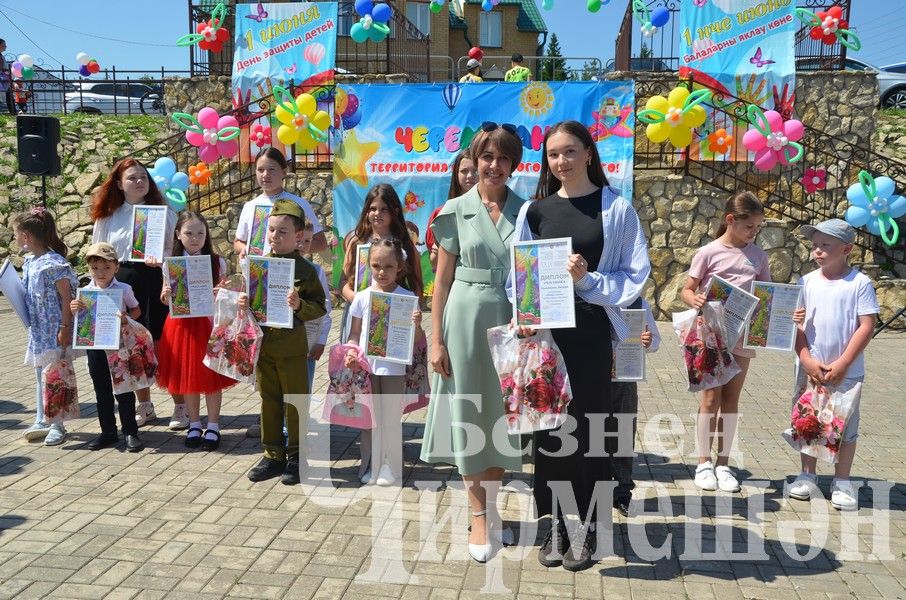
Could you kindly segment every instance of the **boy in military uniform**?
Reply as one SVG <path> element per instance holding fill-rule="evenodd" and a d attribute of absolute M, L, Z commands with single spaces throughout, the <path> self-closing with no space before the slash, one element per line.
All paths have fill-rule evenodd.
<path fill-rule="evenodd" d="M 271 250 L 270 256 L 293 259 L 295 263 L 293 290 L 288 294 L 287 301 L 293 312 L 293 325 L 292 329 L 262 327 L 264 335 L 256 370 L 256 382 L 261 395 L 261 439 L 264 455 L 260 462 L 248 472 L 248 477 L 253 483 L 282 475 L 281 482 L 287 486 L 300 483 L 300 441 L 304 444 L 307 433 L 309 391 L 307 368 L 308 344 L 304 322 L 325 315 L 325 294 L 315 269 L 297 250 L 304 233 L 305 219 L 301 207 L 291 200 L 276 200 L 269 216 L 267 235 Z M 283 400 L 286 394 L 306 395 L 305 409 L 300 422 L 297 408 Z M 240 308 L 248 309 L 248 297 L 244 294 L 239 301 Z M 287 428 L 286 442 L 283 433 L 284 420 Z"/>

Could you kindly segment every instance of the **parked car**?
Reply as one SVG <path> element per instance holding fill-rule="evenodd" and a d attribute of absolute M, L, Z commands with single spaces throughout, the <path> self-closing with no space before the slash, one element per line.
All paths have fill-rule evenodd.
<path fill-rule="evenodd" d="M 67 112 L 102 114 L 165 114 L 162 94 L 159 88 L 142 83 L 132 82 L 86 81 L 73 84 L 74 90 L 65 94 L 64 101 Z"/>
<path fill-rule="evenodd" d="M 879 105 L 883 108 L 896 108 L 906 110 L 906 72 L 895 70 L 906 65 L 892 65 L 888 68 L 880 68 L 853 58 L 846 58 L 845 63 L 846 70 L 857 71 L 876 71 L 879 90 Z M 812 70 L 820 70 L 820 59 L 804 59 L 797 62 L 797 70 L 807 71 Z"/>

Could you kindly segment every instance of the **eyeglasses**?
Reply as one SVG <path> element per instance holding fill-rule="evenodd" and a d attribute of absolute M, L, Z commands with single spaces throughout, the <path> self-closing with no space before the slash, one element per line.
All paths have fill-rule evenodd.
<path fill-rule="evenodd" d="M 499 124 L 492 122 L 484 122 L 481 126 L 481 130 L 485 132 L 491 132 L 499 128 L 501 128 L 510 133 L 518 137 L 517 129 L 513 125 L 509 124 Z"/>

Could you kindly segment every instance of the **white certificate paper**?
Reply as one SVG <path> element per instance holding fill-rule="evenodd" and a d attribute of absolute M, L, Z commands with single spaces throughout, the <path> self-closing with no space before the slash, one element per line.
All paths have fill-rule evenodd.
<path fill-rule="evenodd" d="M 119 349 L 121 324 L 120 311 L 122 304 L 122 289 L 97 289 L 79 288 L 77 292 L 77 299 L 85 302 L 86 308 L 76 314 L 74 323 L 73 344 L 73 349 L 115 350 Z"/>
<path fill-rule="evenodd" d="M 715 275 L 711 279 L 710 286 L 707 293 L 707 301 L 719 301 L 724 309 L 724 324 L 727 331 L 727 347 L 732 350 L 743 335 L 749 319 L 759 302 L 757 297 Z"/>
<path fill-rule="evenodd" d="M 641 337 L 645 330 L 646 322 L 646 309 L 620 309 L 629 330 L 629 336 L 621 342 L 614 344 L 614 351 L 612 375 L 612 381 L 619 382 L 633 382 L 644 381 L 646 377 L 645 349 L 642 344 Z"/>
<path fill-rule="evenodd" d="M 30 327 L 29 317 L 25 297 L 26 291 L 21 279 L 12 265 L 7 258 L 0 269 L 0 291 L 9 301 L 20 320 L 26 328 Z"/>
<path fill-rule="evenodd" d="M 418 297 L 381 292 L 372 290 L 370 294 L 370 301 L 363 319 L 364 341 L 366 345 L 366 357 L 408 365 L 412 363 L 413 348 L 415 336 L 415 324 L 413 320 L 413 314 L 417 307 Z"/>
<path fill-rule="evenodd" d="M 154 257 L 159 261 L 163 261 L 166 233 L 167 206 L 154 205 L 134 205 L 133 210 L 131 247 L 129 260 L 135 262 L 143 262 L 149 257 Z"/>
<path fill-rule="evenodd" d="M 295 260 L 291 259 L 254 256 L 248 255 L 247 293 L 249 297 L 250 309 L 260 325 L 277 328 L 293 328 L 293 312 L 288 303 L 288 296 L 293 289 Z"/>
<path fill-rule="evenodd" d="M 555 239 L 514 242 L 511 248 L 511 267 L 514 285 L 513 316 L 518 326 L 549 329 L 575 327 L 575 310 L 573 281 L 566 267 L 568 259 L 572 253 L 571 238 L 557 238 Z"/>
<path fill-rule="evenodd" d="M 214 316 L 214 304 L 213 279 L 210 255 L 193 256 L 170 257 L 164 260 L 164 272 L 171 288 L 170 301 L 170 316 L 174 318 L 183 318 L 205 316 Z"/>
<path fill-rule="evenodd" d="M 761 301 L 747 323 L 744 345 L 745 348 L 760 348 L 790 351 L 794 350 L 797 328 L 792 319 L 793 313 L 799 306 L 803 286 L 753 281 L 752 293 Z"/>

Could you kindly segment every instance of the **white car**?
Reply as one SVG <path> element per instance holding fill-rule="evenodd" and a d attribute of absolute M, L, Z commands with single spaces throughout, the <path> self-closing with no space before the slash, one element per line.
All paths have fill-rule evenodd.
<path fill-rule="evenodd" d="M 116 83 L 103 81 L 93 82 L 88 81 L 73 84 L 76 89 L 65 94 L 64 99 L 66 113 L 118 114 L 123 115 L 153 114 L 160 115 L 165 114 L 162 96 L 159 89 L 143 83 L 123 82 Z"/>

